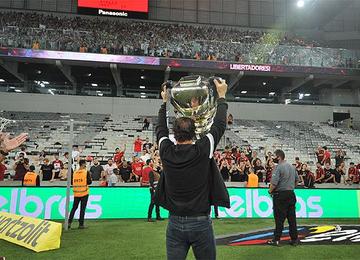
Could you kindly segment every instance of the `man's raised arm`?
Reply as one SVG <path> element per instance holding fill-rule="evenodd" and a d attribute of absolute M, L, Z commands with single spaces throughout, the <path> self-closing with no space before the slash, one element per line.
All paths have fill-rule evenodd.
<path fill-rule="evenodd" d="M 167 126 L 166 113 L 166 104 L 168 99 L 168 95 L 167 91 L 166 86 L 167 85 L 163 84 L 161 94 L 163 102 L 159 110 L 158 115 L 158 123 L 156 127 L 156 135 L 158 144 L 160 145 L 161 139 L 168 138 L 169 134 L 169 130 Z"/>

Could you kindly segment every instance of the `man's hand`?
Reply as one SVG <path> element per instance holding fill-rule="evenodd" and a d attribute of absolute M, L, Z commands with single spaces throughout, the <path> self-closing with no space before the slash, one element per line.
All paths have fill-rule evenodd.
<path fill-rule="evenodd" d="M 166 83 L 163 83 L 162 86 L 161 96 L 162 98 L 164 103 L 166 103 L 168 100 L 168 93 Z"/>
<path fill-rule="evenodd" d="M 10 135 L 5 133 L 0 132 L 0 149 L 4 151 L 4 152 L 8 152 L 15 149 L 25 142 L 28 137 L 28 135 L 27 133 L 23 133 L 14 138 L 10 139 Z"/>
<path fill-rule="evenodd" d="M 219 98 L 225 98 L 227 91 L 228 86 L 225 81 L 226 80 L 222 80 L 214 79 L 214 82 L 216 86 L 217 91 Z"/>

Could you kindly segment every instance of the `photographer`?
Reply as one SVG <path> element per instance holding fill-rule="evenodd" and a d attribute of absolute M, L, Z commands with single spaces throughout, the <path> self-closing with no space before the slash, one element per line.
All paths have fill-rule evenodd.
<path fill-rule="evenodd" d="M 14 180 L 18 180 L 22 181 L 24 177 L 29 168 L 29 162 L 28 158 L 24 158 L 23 156 L 24 155 L 20 153 L 19 158 L 15 163 L 13 167 L 13 169 L 15 172 Z"/>

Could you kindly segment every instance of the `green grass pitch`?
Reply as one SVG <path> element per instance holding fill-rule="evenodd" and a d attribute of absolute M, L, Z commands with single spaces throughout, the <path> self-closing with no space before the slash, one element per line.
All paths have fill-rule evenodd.
<path fill-rule="evenodd" d="M 62 232 L 61 249 L 39 253 L 36 253 L 25 248 L 0 240 L 0 256 L 5 256 L 7 260 L 34 259 L 66 259 L 66 260 L 77 259 L 166 259 L 165 240 L 165 234 L 167 221 L 148 223 L 144 220 L 139 219 L 135 220 L 88 220 L 84 223 L 89 227 L 84 230 L 78 230 L 76 221 L 72 224 L 74 229 Z M 254 260 L 259 259 L 263 260 L 276 259 L 294 259 L 298 260 L 307 259 L 337 259 L 359 259 L 360 255 L 360 244 L 355 245 L 310 245 L 294 247 L 286 245 L 279 248 L 268 246 L 217 246 L 217 259 L 250 259 Z M 216 235 L 232 234 L 240 232 L 256 230 L 263 228 L 273 227 L 274 223 L 272 219 L 221 219 L 213 221 Z M 360 219 L 306 219 L 297 221 L 300 224 L 360 224 Z M 188 255 L 188 259 L 194 259 L 191 249 Z"/>

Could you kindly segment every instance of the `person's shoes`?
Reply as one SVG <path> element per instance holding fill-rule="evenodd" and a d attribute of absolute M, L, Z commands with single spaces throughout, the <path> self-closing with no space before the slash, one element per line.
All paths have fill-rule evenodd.
<path fill-rule="evenodd" d="M 87 228 L 83 225 L 82 225 L 77 228 L 79 229 L 83 229 Z"/>
<path fill-rule="evenodd" d="M 299 245 L 299 241 L 297 240 L 292 240 L 288 243 L 292 246 L 298 246 Z"/>
<path fill-rule="evenodd" d="M 68 225 L 68 230 L 72 229 L 71 228 L 71 225 Z"/>
<path fill-rule="evenodd" d="M 146 221 L 149 222 L 154 222 L 156 221 L 150 218 Z"/>
<path fill-rule="evenodd" d="M 158 217 L 160 218 L 156 218 L 157 221 L 164 221 L 164 218 Z"/>
<path fill-rule="evenodd" d="M 279 241 L 275 240 L 268 240 L 267 243 L 269 245 L 276 246 L 280 246 L 280 245 Z"/>

